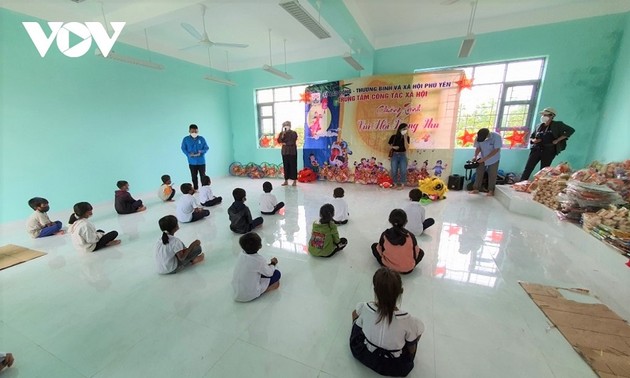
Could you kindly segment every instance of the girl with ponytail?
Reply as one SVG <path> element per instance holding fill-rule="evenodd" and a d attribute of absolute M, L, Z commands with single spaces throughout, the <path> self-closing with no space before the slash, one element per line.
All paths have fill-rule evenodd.
<path fill-rule="evenodd" d="M 388 267 L 393 270 L 400 273 L 405 274 L 411 273 L 417 264 L 421 261 L 424 256 L 424 252 L 418 245 L 415 236 L 405 228 L 407 221 L 407 216 L 403 209 L 393 209 L 389 216 L 389 221 L 392 225 L 392 227 L 384 231 L 381 236 L 379 242 L 372 245 L 372 253 L 380 265 Z"/>
<path fill-rule="evenodd" d="M 93 252 L 108 246 L 118 245 L 122 242 L 116 239 L 118 235 L 118 231 L 111 231 L 106 233 L 102 230 L 98 229 L 88 220 L 93 214 L 93 208 L 91 204 L 87 202 L 79 202 L 74 205 L 73 210 L 69 220 L 70 226 L 68 230 L 71 235 L 72 241 L 77 250 L 87 252 Z"/>
<path fill-rule="evenodd" d="M 325 204 L 320 209 L 320 222 L 313 222 L 311 237 L 310 236 L 308 251 L 312 256 L 325 257 L 330 257 L 342 250 L 347 246 L 348 242 L 346 238 L 340 238 L 337 226 L 334 220 L 335 210 L 334 206 L 331 204 Z"/>
<path fill-rule="evenodd" d="M 382 267 L 373 275 L 373 281 L 375 301 L 359 303 L 352 314 L 353 324 L 350 340 L 350 347 L 354 357 L 379 374 L 390 376 L 407 376 L 414 366 L 414 360 L 418 341 L 424 330 L 424 326 L 421 321 L 396 307 L 403 292 L 402 282 L 400 274 L 386 267 Z"/>
<path fill-rule="evenodd" d="M 158 222 L 162 234 L 156 245 L 156 258 L 157 270 L 159 274 L 167 274 L 174 273 L 189 265 L 197 264 L 205 259 L 199 240 L 193 241 L 187 249 L 183 242 L 173 235 L 179 230 L 177 218 L 172 215 L 168 215 L 161 218 Z"/>

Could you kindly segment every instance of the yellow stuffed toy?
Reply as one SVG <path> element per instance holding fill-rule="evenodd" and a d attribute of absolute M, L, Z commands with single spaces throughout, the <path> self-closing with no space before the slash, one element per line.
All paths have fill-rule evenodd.
<path fill-rule="evenodd" d="M 448 191 L 446 184 L 438 177 L 429 177 L 419 181 L 419 188 L 422 192 L 425 195 L 432 200 L 437 200 L 447 198 L 443 195 Z"/>

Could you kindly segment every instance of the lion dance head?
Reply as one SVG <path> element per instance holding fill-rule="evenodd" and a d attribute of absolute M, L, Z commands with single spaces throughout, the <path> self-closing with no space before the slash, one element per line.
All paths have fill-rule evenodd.
<path fill-rule="evenodd" d="M 448 191 L 447 187 L 444 181 L 438 177 L 429 177 L 419 181 L 419 189 L 432 200 L 437 200 L 445 198 L 444 194 Z"/>

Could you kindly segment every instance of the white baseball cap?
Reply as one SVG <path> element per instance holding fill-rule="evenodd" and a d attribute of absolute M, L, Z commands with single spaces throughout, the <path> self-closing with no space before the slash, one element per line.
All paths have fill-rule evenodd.
<path fill-rule="evenodd" d="M 557 113 L 555 109 L 556 108 L 548 107 L 546 108 L 545 108 L 539 113 L 542 114 L 551 114 L 555 116 Z"/>

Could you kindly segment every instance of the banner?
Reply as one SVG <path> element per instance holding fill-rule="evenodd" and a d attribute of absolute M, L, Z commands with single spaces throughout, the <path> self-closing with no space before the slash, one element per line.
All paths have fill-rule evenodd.
<path fill-rule="evenodd" d="M 361 172 L 389 170 L 388 152 L 390 148 L 388 142 L 401 123 L 408 123 L 410 142 L 408 157 L 410 178 L 407 182 L 415 187 L 418 178 L 429 176 L 448 177 L 453 156 L 455 129 L 460 90 L 471 85 L 463 71 L 455 70 L 424 73 L 365 77 L 308 86 L 304 95 L 305 113 L 304 166 L 317 171 L 338 181 L 355 181 L 363 183 L 375 183 L 375 176 L 362 177 Z"/>

